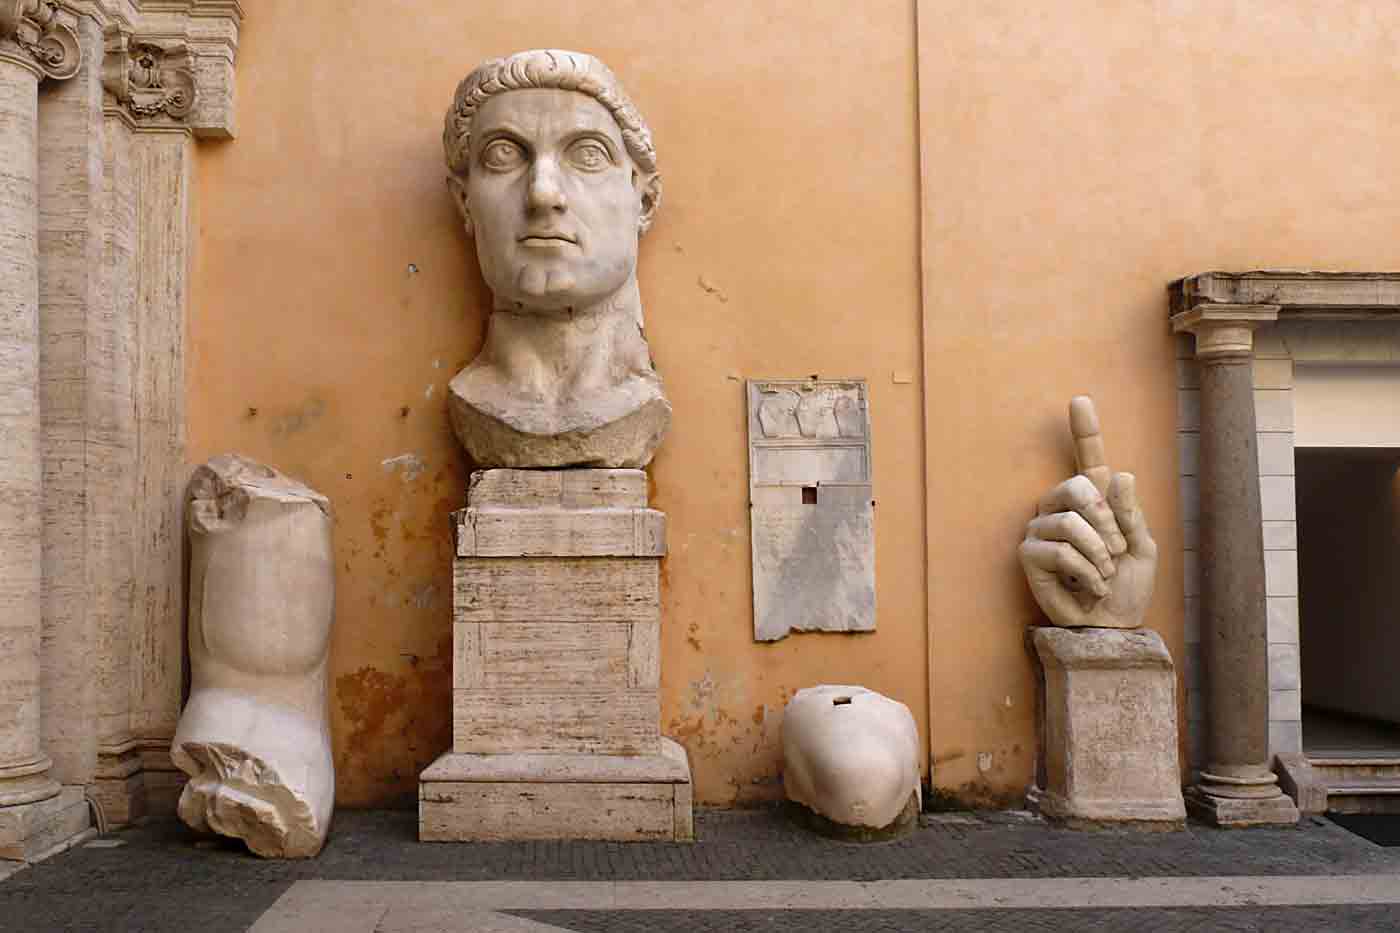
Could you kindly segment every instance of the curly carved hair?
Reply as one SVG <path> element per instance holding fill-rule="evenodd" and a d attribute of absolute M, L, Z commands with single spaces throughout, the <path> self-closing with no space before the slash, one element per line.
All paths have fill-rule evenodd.
<path fill-rule="evenodd" d="M 509 91 L 534 88 L 576 91 L 593 97 L 609 111 L 616 121 L 629 154 L 641 170 L 653 176 L 657 171 L 656 153 L 649 127 L 610 69 L 591 54 L 563 50 L 542 49 L 518 52 L 504 58 L 490 60 L 477 67 L 460 83 L 445 120 L 444 147 L 448 168 L 462 178 L 469 173 L 472 122 L 477 111 L 490 97 Z"/>

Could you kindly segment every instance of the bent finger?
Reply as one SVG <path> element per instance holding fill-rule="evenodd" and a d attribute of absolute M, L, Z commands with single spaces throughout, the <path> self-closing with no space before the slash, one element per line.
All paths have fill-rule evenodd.
<path fill-rule="evenodd" d="M 1109 589 L 1104 578 L 1093 564 L 1082 554 L 1068 543 L 1028 538 L 1021 543 L 1020 554 L 1023 566 L 1055 574 L 1064 589 L 1070 592 L 1089 592 L 1098 599 L 1108 595 Z"/>
<path fill-rule="evenodd" d="M 1037 517 L 1030 522 L 1027 529 L 1028 536 L 1044 540 L 1068 543 L 1092 562 L 1105 579 L 1113 578 L 1116 570 L 1111 554 L 1101 535 L 1094 529 L 1082 515 L 1074 511 L 1066 511 Z"/>
<path fill-rule="evenodd" d="M 1135 491 L 1135 475 L 1126 472 L 1116 474 L 1110 487 L 1107 498 L 1117 523 L 1125 538 L 1129 553 L 1139 557 L 1156 557 L 1157 548 L 1149 530 Z"/>
<path fill-rule="evenodd" d="M 1127 546 L 1113 513 L 1104 496 L 1089 478 L 1083 475 L 1076 475 L 1058 485 L 1043 497 L 1039 505 L 1039 514 L 1044 515 L 1067 511 L 1077 512 L 1092 526 L 1106 544 L 1111 555 L 1115 557 L 1125 551 Z"/>

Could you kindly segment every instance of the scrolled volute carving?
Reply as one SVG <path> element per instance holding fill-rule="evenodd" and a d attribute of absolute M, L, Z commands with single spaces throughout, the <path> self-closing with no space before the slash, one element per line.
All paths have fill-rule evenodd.
<path fill-rule="evenodd" d="M 197 94 L 192 55 L 187 47 L 173 44 L 163 45 L 118 34 L 109 37 L 104 72 L 104 86 L 135 118 L 151 118 L 163 115 L 175 120 L 184 119 L 194 110 Z"/>
<path fill-rule="evenodd" d="M 0 40 L 10 40 L 33 59 L 41 73 L 50 79 L 61 80 L 74 76 L 81 68 L 82 54 L 77 35 L 69 26 L 59 20 L 57 4 L 43 0 L 0 0 Z"/>

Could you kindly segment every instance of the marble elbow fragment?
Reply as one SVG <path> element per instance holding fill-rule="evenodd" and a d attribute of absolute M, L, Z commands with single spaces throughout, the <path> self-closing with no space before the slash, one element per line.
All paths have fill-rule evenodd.
<path fill-rule="evenodd" d="M 879 838 L 871 833 L 900 830 L 913 824 L 921 803 L 918 730 L 912 715 L 906 705 L 860 686 L 823 685 L 800 690 L 787 705 L 782 730 L 785 790 L 788 798 L 820 817 L 818 828 L 860 838 Z"/>
<path fill-rule="evenodd" d="M 243 457 L 228 455 L 215 458 L 197 470 L 191 483 L 187 514 L 190 545 L 189 644 L 193 686 L 172 745 L 172 759 L 189 777 L 179 802 L 178 815 L 192 828 L 242 839 L 253 853 L 274 859 L 316 856 L 324 844 L 332 816 L 335 780 L 327 710 L 327 658 L 334 607 L 334 570 L 330 500 L 292 478 Z"/>

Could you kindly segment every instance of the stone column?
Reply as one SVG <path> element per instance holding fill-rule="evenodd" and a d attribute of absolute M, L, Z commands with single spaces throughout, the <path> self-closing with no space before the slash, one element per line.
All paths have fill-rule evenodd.
<path fill-rule="evenodd" d="M 40 517 L 41 493 L 40 422 L 38 391 L 37 91 L 41 73 L 32 58 L 9 42 L 0 46 L 0 435 L 6 439 L 0 449 L 0 656 L 4 659 L 0 674 L 0 806 L 20 805 L 50 798 L 59 793 L 59 785 L 47 776 L 52 762 L 41 752 L 40 733 L 41 530 Z"/>
<path fill-rule="evenodd" d="M 1201 386 L 1200 470 L 1202 647 L 1206 693 L 1207 763 L 1187 795 L 1187 806 L 1198 816 L 1223 827 L 1295 823 L 1299 815 L 1293 803 L 1279 788 L 1269 760 L 1267 618 L 1253 378 L 1253 329 L 1277 319 L 1277 305 L 1213 305 L 1196 307 L 1173 315 L 1173 329 L 1195 334 Z"/>
<path fill-rule="evenodd" d="M 18 860 L 34 859 L 87 827 L 88 811 L 80 788 L 63 789 L 51 776 L 52 762 L 44 752 L 41 739 L 42 525 L 42 446 L 39 395 L 38 90 L 42 77 L 71 78 L 81 63 L 76 37 L 68 26 L 55 22 L 53 10 L 21 0 L 0 5 L 0 439 L 0 595 L 0 858 Z"/>

